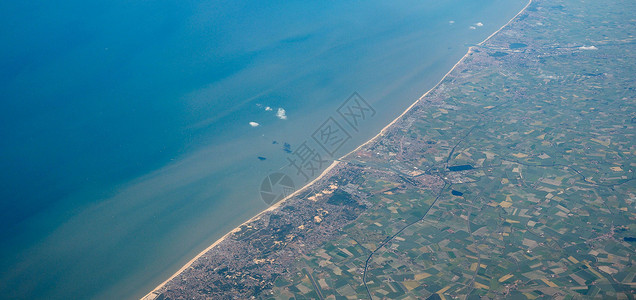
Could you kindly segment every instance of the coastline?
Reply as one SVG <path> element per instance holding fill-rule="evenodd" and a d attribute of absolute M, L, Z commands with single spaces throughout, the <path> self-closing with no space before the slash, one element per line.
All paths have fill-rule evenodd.
<path fill-rule="evenodd" d="M 467 52 L 434 86 L 427 91 L 408 107 L 397 117 L 393 120 L 387 125 L 381 129 L 379 133 L 367 141 L 348 153 L 344 155 L 335 161 L 338 161 L 355 152 L 361 149 L 361 148 L 374 141 L 378 138 L 384 135 L 389 128 L 400 119 L 416 105 L 419 101 L 427 96 L 434 90 L 455 70 L 457 66 L 461 64 L 467 57 L 473 53 L 473 47 L 475 46 L 470 46 L 467 51 Z M 510 24 L 532 4 L 533 0 L 529 0 L 529 2 L 513 17 L 505 24 L 496 31 L 481 42 L 476 45 L 481 46 L 486 42 Z"/>
<path fill-rule="evenodd" d="M 259 219 L 263 214 L 277 209 L 288 200 L 309 188 L 324 177 L 348 156 L 380 138 L 385 135 L 389 128 L 402 118 L 407 113 L 424 98 L 437 88 L 465 59 L 473 53 L 474 46 L 470 46 L 465 55 L 461 57 L 445 75 L 432 87 L 417 99 L 400 114 L 388 124 L 380 130 L 380 132 L 359 146 L 335 160 L 318 176 L 294 192 L 236 227 L 218 239 L 212 244 L 199 253 L 172 275 L 141 298 L 141 300 L 152 300 L 160 294 L 154 293 L 163 288 L 169 282 L 191 266 L 199 258 L 222 242 L 232 234 L 238 232 L 242 226 Z M 533 0 L 529 0 L 527 4 L 514 16 L 505 24 L 485 39 L 476 45 L 481 46 L 508 26 L 522 14 L 532 4 Z"/>
<path fill-rule="evenodd" d="M 198 254 L 167 279 L 156 287 L 142 298 L 140 300 L 149 300 L 155 298 L 151 296 L 157 296 L 156 291 L 164 287 L 169 282 L 188 268 L 198 259 L 223 241 L 232 234 L 239 231 L 242 226 L 259 219 L 264 214 L 270 211 L 276 210 L 280 206 L 289 199 L 304 191 L 305 190 L 321 179 L 336 166 L 340 163 L 339 159 L 331 163 L 322 173 L 302 187 L 259 213 L 236 227 L 224 235 Z"/>

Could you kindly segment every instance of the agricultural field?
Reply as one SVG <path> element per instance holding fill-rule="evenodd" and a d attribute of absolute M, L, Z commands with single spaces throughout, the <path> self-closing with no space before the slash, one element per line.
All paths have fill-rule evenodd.
<path fill-rule="evenodd" d="M 317 248 L 300 255 L 286 273 L 278 276 L 271 290 L 260 298 L 293 299 L 362 299 L 477 298 L 552 299 L 607 298 L 632 299 L 636 291 L 634 258 L 636 242 L 636 158 L 636 92 L 635 1 L 534 1 L 515 21 L 484 44 L 471 47 L 470 53 L 443 82 L 427 95 L 383 136 L 343 159 L 355 173 L 347 178 L 349 193 L 365 207 L 357 218 L 343 226 L 336 235 Z"/>

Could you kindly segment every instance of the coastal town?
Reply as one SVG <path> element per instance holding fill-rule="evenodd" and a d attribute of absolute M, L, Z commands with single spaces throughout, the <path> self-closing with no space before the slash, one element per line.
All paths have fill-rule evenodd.
<path fill-rule="evenodd" d="M 600 1 L 589 3 L 570 0 L 534 0 L 513 21 L 483 44 L 475 45 L 447 76 L 381 135 L 340 159 L 326 174 L 273 209 L 235 230 L 166 284 L 148 294 L 143 300 L 208 299 L 414 299 L 477 298 L 560 299 L 600 298 L 631 299 L 636 292 L 636 267 L 633 263 L 636 244 L 636 108 L 634 35 L 636 3 Z"/>

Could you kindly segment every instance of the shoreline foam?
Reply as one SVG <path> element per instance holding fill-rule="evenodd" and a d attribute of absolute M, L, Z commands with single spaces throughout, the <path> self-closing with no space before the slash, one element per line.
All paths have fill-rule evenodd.
<path fill-rule="evenodd" d="M 388 129 L 392 126 L 399 120 L 424 98 L 430 94 L 434 90 L 455 70 L 457 66 L 461 64 L 467 57 L 473 53 L 473 46 L 470 46 L 465 54 L 433 87 L 428 90 L 408 107 L 398 116 L 380 130 L 380 132 L 364 143 L 337 159 L 330 165 L 317 177 L 281 200 L 241 224 L 224 235 L 198 254 L 172 275 L 140 299 L 147 300 L 153 299 L 158 296 L 155 292 L 161 289 L 169 282 L 191 266 L 197 260 L 232 234 L 238 231 L 242 226 L 259 219 L 263 214 L 276 209 L 288 200 L 310 187 L 322 178 L 341 162 L 341 160 L 381 137 L 386 133 Z M 529 2 L 513 17 L 505 24 L 477 45 L 481 46 L 508 26 L 532 4 L 533 0 L 529 0 Z"/>

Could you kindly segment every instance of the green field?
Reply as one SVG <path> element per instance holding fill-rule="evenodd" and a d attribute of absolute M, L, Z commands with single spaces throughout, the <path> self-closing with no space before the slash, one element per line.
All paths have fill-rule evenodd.
<path fill-rule="evenodd" d="M 550 299 L 608 298 L 631 299 L 636 292 L 636 267 L 634 263 L 636 228 L 636 158 L 636 92 L 635 1 L 590 1 L 560 0 L 556 1 L 536 1 L 509 26 L 482 46 L 475 46 L 471 55 L 380 140 L 347 157 L 346 161 L 362 169 L 356 179 L 358 192 L 367 195 L 368 208 L 353 222 L 341 229 L 340 235 L 295 261 L 293 271 L 278 279 L 272 292 L 262 298 L 293 299 L 385 299 L 418 299 L 437 294 L 441 297 L 479 298 Z M 452 172 L 449 166 L 470 165 L 474 169 Z"/>

